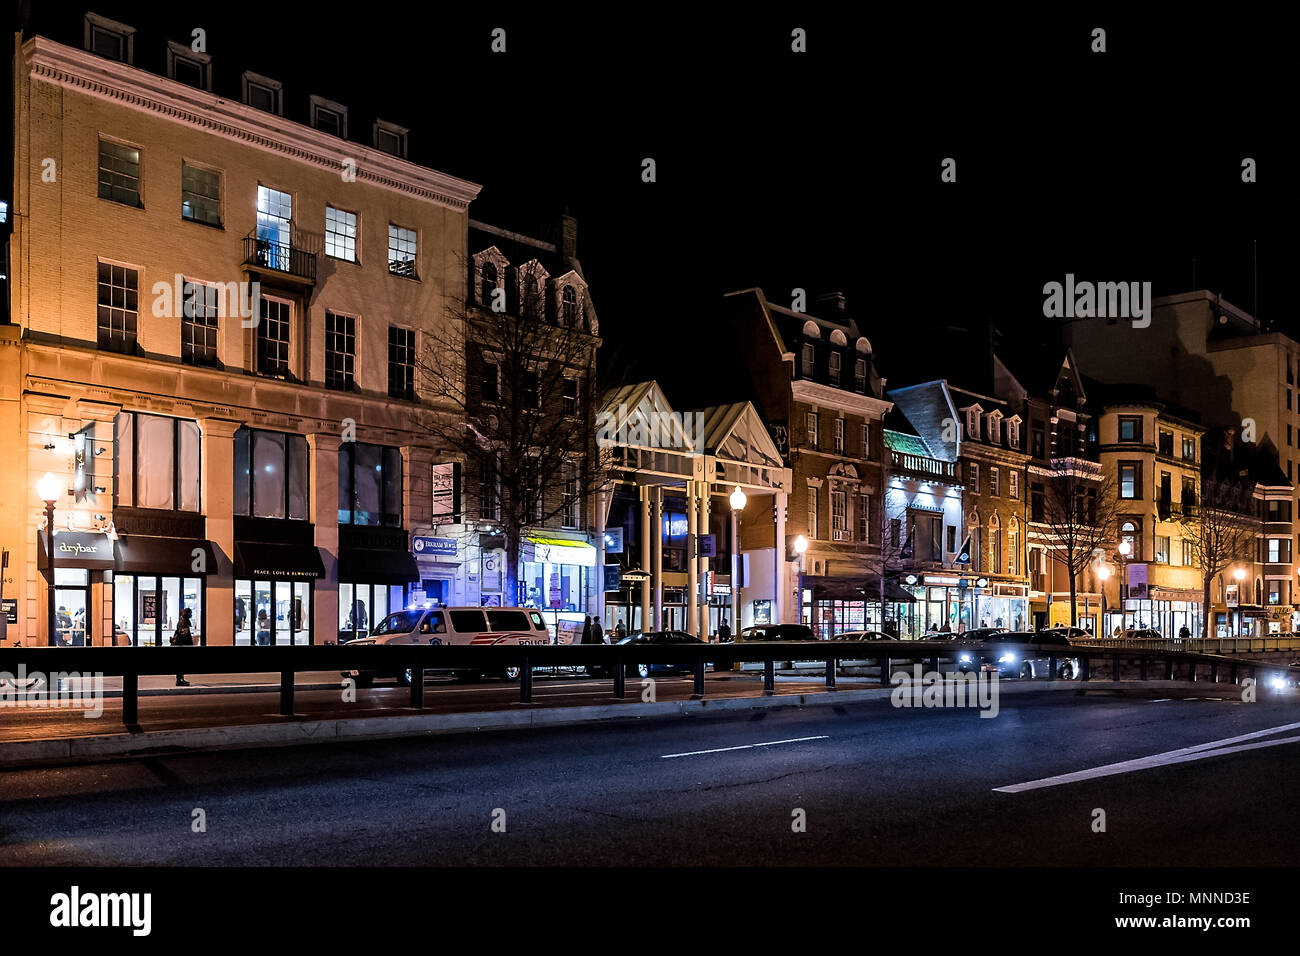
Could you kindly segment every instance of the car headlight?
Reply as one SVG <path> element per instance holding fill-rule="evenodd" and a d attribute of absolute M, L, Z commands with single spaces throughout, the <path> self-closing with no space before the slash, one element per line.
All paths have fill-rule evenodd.
<path fill-rule="evenodd" d="M 1016 654 L 1013 652 L 1007 652 L 998 658 L 998 663 L 1011 664 L 1015 662 L 1017 658 Z"/>
<path fill-rule="evenodd" d="M 972 659 L 970 653 L 961 653 L 959 656 L 959 661 L 963 663 L 970 663 Z"/>
<path fill-rule="evenodd" d="M 1286 682 L 1283 677 L 1275 675 L 1270 679 L 1270 685 L 1273 689 L 1278 690 L 1286 689 Z"/>

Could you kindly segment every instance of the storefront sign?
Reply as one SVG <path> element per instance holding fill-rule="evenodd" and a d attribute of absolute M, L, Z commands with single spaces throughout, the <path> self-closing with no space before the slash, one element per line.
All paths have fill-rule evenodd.
<path fill-rule="evenodd" d="M 607 564 L 603 566 L 603 589 L 607 592 L 615 592 L 620 590 L 620 584 L 621 570 L 619 564 Z"/>
<path fill-rule="evenodd" d="M 607 528 L 604 533 L 605 547 L 606 554 L 613 554 L 622 553 L 624 549 L 624 530 L 621 526 L 616 528 Z"/>
<path fill-rule="evenodd" d="M 703 535 L 698 535 L 699 549 L 699 557 L 711 557 L 716 556 L 716 536 L 712 534 L 705 534 Z"/>
<path fill-rule="evenodd" d="M 455 558 L 458 552 L 457 541 L 453 538 L 447 538 L 418 536 L 413 538 L 412 549 L 413 553 L 417 555 L 437 557 L 448 557 Z"/>
<path fill-rule="evenodd" d="M 0 612 L 2 612 L 5 620 L 8 624 L 17 624 L 18 620 L 17 615 L 17 604 L 16 599 L 3 599 L 0 603 Z"/>
<path fill-rule="evenodd" d="M 753 603 L 753 610 L 754 614 L 753 621 L 754 625 L 762 625 L 771 624 L 772 600 L 755 600 Z"/>
<path fill-rule="evenodd" d="M 924 580 L 925 584 L 939 586 L 959 586 L 962 579 L 955 576 L 937 575 L 925 575 Z"/>

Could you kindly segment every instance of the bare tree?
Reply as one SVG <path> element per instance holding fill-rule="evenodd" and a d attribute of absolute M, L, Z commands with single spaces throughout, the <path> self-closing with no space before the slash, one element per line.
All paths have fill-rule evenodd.
<path fill-rule="evenodd" d="M 1209 636 L 1210 597 L 1212 580 L 1235 561 L 1249 558 L 1256 538 L 1257 523 L 1251 513 L 1253 489 L 1250 483 L 1241 480 L 1219 479 L 1207 476 L 1203 480 L 1200 507 L 1191 507 L 1184 501 L 1184 514 L 1180 522 L 1193 561 L 1202 574 L 1203 591 L 1201 636 Z"/>
<path fill-rule="evenodd" d="M 545 525 L 568 511 L 569 523 L 587 527 L 585 501 L 609 480 L 607 464 L 596 448 L 593 413 L 601 388 L 596 381 L 596 352 L 601 340 L 591 329 L 588 303 L 582 299 L 549 302 L 545 286 L 528 275 L 516 277 L 511 271 L 506 284 L 520 290 L 515 295 L 500 287 L 484 302 L 471 281 L 469 301 L 453 305 L 438 330 L 427 337 L 416 363 L 421 375 L 421 393 L 441 410 L 426 426 L 448 452 L 460 461 L 466 478 L 461 494 L 467 516 L 474 516 L 479 528 L 499 528 L 506 554 L 505 594 L 511 604 L 518 596 L 520 546 L 527 529 Z"/>
<path fill-rule="evenodd" d="M 898 576 L 912 564 L 915 548 L 914 528 L 908 526 L 906 504 L 891 514 L 888 505 L 888 495 L 881 495 L 877 539 L 878 553 L 869 557 L 869 566 L 878 572 L 878 595 L 881 611 L 881 630 L 888 631 L 887 625 L 889 604 L 886 599 L 887 581 Z M 896 636 L 902 637 L 901 625 L 895 612 L 893 620 Z"/>
<path fill-rule="evenodd" d="M 1103 473 L 1099 467 L 1094 471 L 1081 469 L 1078 459 L 1062 459 L 1054 462 L 1043 484 L 1043 522 L 1047 527 L 1045 542 L 1048 554 L 1066 568 L 1070 585 L 1071 627 L 1077 626 L 1077 589 L 1079 577 L 1099 551 L 1107 549 L 1114 531 L 1118 505 L 1115 479 Z"/>

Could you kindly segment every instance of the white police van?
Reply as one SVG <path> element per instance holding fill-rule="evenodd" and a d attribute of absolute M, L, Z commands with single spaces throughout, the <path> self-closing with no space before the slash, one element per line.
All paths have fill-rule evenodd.
<path fill-rule="evenodd" d="M 375 626 L 368 635 L 343 643 L 349 647 L 383 644 L 524 645 L 553 643 L 539 610 L 531 608 L 482 607 L 451 607 L 427 605 L 393 612 Z M 343 676 L 353 678 L 359 686 L 367 686 L 380 676 L 395 676 L 399 683 L 409 686 L 412 676 L 409 668 L 397 674 L 366 670 L 343 671 Z M 509 681 L 518 680 L 520 667 L 512 666 L 498 671 L 498 676 Z M 485 675 L 478 671 L 452 670 L 458 676 L 468 679 L 478 679 Z"/>

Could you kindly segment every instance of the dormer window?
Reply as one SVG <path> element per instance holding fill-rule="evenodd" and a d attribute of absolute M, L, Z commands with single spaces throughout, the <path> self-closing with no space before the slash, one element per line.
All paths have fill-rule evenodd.
<path fill-rule="evenodd" d="M 988 428 L 987 432 L 989 441 L 995 444 L 1000 444 L 1002 436 L 1001 426 L 1002 418 L 1002 413 L 996 410 L 988 414 Z"/>
<path fill-rule="evenodd" d="M 481 299 L 480 304 L 487 308 L 491 308 L 493 295 L 498 286 L 498 269 L 493 261 L 485 261 L 482 267 L 481 274 Z"/>
<path fill-rule="evenodd" d="M 801 359 L 801 376 L 805 379 L 811 379 L 813 371 L 815 350 L 811 343 L 806 343 L 802 346 Z"/>
<path fill-rule="evenodd" d="M 93 13 L 86 13 L 84 24 L 84 39 L 85 47 L 88 51 L 105 58 L 133 65 L 133 43 L 135 28 Z"/>
<path fill-rule="evenodd" d="M 373 127 L 374 147 L 384 152 L 405 159 L 407 155 L 407 136 L 409 131 L 405 128 L 377 119 Z"/>
<path fill-rule="evenodd" d="M 977 405 L 967 410 L 966 429 L 966 436 L 967 440 L 980 440 L 980 416 L 982 409 Z"/>
<path fill-rule="evenodd" d="M 172 41 L 168 41 L 167 64 L 169 78 L 201 90 L 211 91 L 210 55 L 194 52 L 188 46 Z"/>
<path fill-rule="evenodd" d="M 277 115 L 282 115 L 282 84 L 278 81 L 250 72 L 244 72 L 243 77 L 243 99 L 245 104 L 256 109 Z"/>
<path fill-rule="evenodd" d="M 578 319 L 577 296 L 575 289 L 571 286 L 565 285 L 562 290 L 561 297 L 561 312 L 563 325 L 572 328 L 577 326 Z"/>
<path fill-rule="evenodd" d="M 1020 422 L 1017 416 L 1014 416 L 1007 421 L 1008 439 L 1008 443 L 1010 447 L 1018 449 L 1020 446 Z"/>
<path fill-rule="evenodd" d="M 347 108 L 335 102 L 314 95 L 310 97 L 311 111 L 311 125 L 319 131 L 341 138 L 347 139 Z"/>
<path fill-rule="evenodd" d="M 841 355 L 837 352 L 832 352 L 829 356 L 829 376 L 831 385 L 838 385 L 840 381 L 841 363 Z"/>

